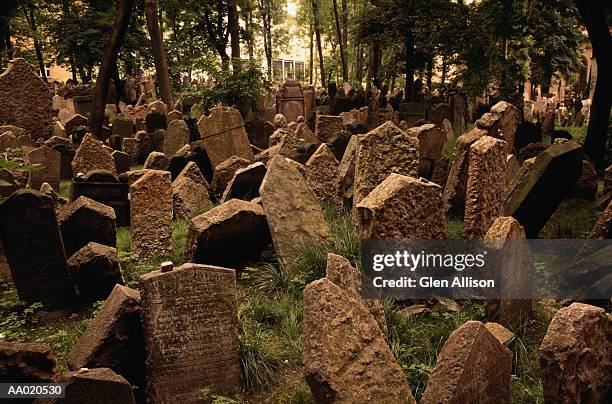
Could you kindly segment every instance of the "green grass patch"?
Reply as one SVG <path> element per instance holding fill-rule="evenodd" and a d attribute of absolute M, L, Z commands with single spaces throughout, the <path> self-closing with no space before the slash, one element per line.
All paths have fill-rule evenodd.
<path fill-rule="evenodd" d="M 588 235 L 597 221 L 601 212 L 591 207 L 591 202 L 580 199 L 570 199 L 562 202 L 561 204 L 540 232 L 539 237 L 550 239 L 583 239 Z"/>

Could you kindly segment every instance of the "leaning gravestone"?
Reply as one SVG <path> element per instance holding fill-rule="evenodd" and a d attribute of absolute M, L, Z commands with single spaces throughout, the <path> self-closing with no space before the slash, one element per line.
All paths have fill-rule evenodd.
<path fill-rule="evenodd" d="M 503 215 L 503 196 L 506 186 L 506 149 L 507 145 L 504 141 L 488 136 L 484 136 L 474 143 L 470 148 L 468 175 L 464 221 L 464 235 L 466 239 L 483 239 L 488 229 L 496 218 Z"/>
<path fill-rule="evenodd" d="M 49 345 L 41 343 L 30 343 L 8 342 L 0 341 L 0 379 L 4 383 L 13 382 L 22 383 L 26 382 L 49 383 L 53 381 L 56 376 L 56 361 Z M 22 400 L 15 399 L 14 402 L 18 403 Z M 6 400 L 10 402 L 14 401 Z"/>
<path fill-rule="evenodd" d="M 83 139 L 80 146 L 76 151 L 72 164 L 72 168 L 75 175 L 79 173 L 86 174 L 91 171 L 96 170 L 105 170 L 115 175 L 117 174 L 114 161 L 109 150 L 104 147 L 103 143 L 96 139 L 92 134 L 88 133 Z"/>
<path fill-rule="evenodd" d="M 540 348 L 540 360 L 544 398 L 545 402 L 566 404 L 579 403 L 602 403 L 609 402 L 609 391 L 612 377 L 610 371 L 612 352 L 612 347 L 609 338 L 610 320 L 604 309 L 581 303 L 574 303 L 568 307 L 561 308 L 553 318 Z"/>
<path fill-rule="evenodd" d="M 56 192 L 60 192 L 60 179 L 61 157 L 60 153 L 45 145 L 34 150 L 29 153 L 29 163 L 39 165 L 39 167 L 31 171 L 29 177 L 28 186 L 33 189 L 39 189 L 42 184 L 46 182 L 53 187 Z"/>
<path fill-rule="evenodd" d="M 4 125 L 13 125 L 23 128 L 34 138 L 49 138 L 54 112 L 52 108 L 52 95 L 47 86 L 37 75 L 34 68 L 21 58 L 17 58 L 7 70 L 0 75 L 0 113 L 0 122 Z"/>
<path fill-rule="evenodd" d="M 338 116 L 330 115 L 317 115 L 316 118 L 315 131 L 315 135 L 317 139 L 321 142 L 326 143 L 335 137 L 336 137 L 342 132 L 344 128 L 343 121 L 342 117 Z"/>
<path fill-rule="evenodd" d="M 368 402 L 387 403 L 416 403 L 413 397 L 405 375 L 395 359 L 376 320 L 360 298 L 342 289 L 327 278 L 323 278 L 309 284 L 304 290 L 304 348 L 303 357 L 305 377 L 315 401 L 329 403 L 333 402 L 354 403 Z"/>
<path fill-rule="evenodd" d="M 558 207 L 564 198 L 571 190 L 576 181 L 580 177 L 582 166 L 582 149 L 580 145 L 572 141 L 559 144 L 554 144 L 536 157 L 534 162 L 529 166 L 521 177 L 517 176 L 504 205 L 504 215 L 516 218 L 525 229 L 527 238 L 536 238 L 540 231 Z"/>
<path fill-rule="evenodd" d="M 344 208 L 351 208 L 352 204 L 354 185 L 355 163 L 357 149 L 359 142 L 358 136 L 351 136 L 337 170 L 336 185 L 336 192 L 340 202 Z"/>
<path fill-rule="evenodd" d="M 441 239 L 445 237 L 445 220 L 440 186 L 423 178 L 416 178 L 392 173 L 365 198 L 357 206 L 357 220 L 356 225 L 360 232 L 361 239 Z M 410 211 L 410 215 L 405 214 Z"/>
<path fill-rule="evenodd" d="M 131 249 L 134 256 L 143 259 L 147 259 L 165 256 L 170 254 L 172 250 L 172 230 L 173 208 L 172 186 L 169 172 L 156 170 L 145 170 L 145 174 L 130 186 L 130 202 L 132 238 Z"/>
<path fill-rule="evenodd" d="M 249 161 L 253 161 L 254 156 L 246 134 L 243 121 L 239 111 L 233 108 L 223 107 L 219 106 L 211 109 L 209 116 L 204 116 L 198 121 L 197 126 L 210 161 L 213 167 L 218 165 L 232 156 L 236 156 L 241 157 Z"/>
<path fill-rule="evenodd" d="M 339 164 L 332 152 L 327 145 L 323 143 L 305 164 L 308 182 L 318 198 L 323 202 L 327 202 L 337 207 L 340 205 L 337 195 L 336 188 L 338 168 Z"/>
<path fill-rule="evenodd" d="M 288 122 L 296 122 L 299 116 L 305 116 L 304 109 L 304 95 L 300 85 L 298 82 L 291 80 L 287 80 L 278 92 L 276 96 L 276 113 L 284 115 Z"/>
<path fill-rule="evenodd" d="M 405 121 L 408 127 L 413 127 L 418 121 L 422 120 L 427 119 L 427 108 L 425 104 L 416 102 L 409 102 L 400 104 L 399 109 L 399 119 Z"/>
<path fill-rule="evenodd" d="M 79 296 L 82 301 L 93 302 L 107 299 L 114 287 L 118 284 L 122 285 L 125 283 L 118 258 L 117 250 L 115 248 L 93 242 L 91 242 L 79 250 L 68 259 L 68 266 L 73 280 L 79 292 Z"/>
<path fill-rule="evenodd" d="M 322 244 L 330 241 L 331 236 L 318 200 L 302 174 L 289 160 L 281 156 L 275 156 L 268 163 L 267 172 L 259 191 L 276 251 L 280 259 L 286 262 L 290 262 L 296 258 L 296 248 L 302 243 Z"/>
<path fill-rule="evenodd" d="M 185 145 L 189 143 L 190 138 L 190 134 L 188 126 L 186 122 L 181 119 L 177 120 L 173 120 L 168 126 L 166 135 L 164 139 L 163 150 L 164 154 L 169 158 L 170 158 L 179 150 Z"/>
<path fill-rule="evenodd" d="M 0 205 L 0 237 L 11 271 L 14 283 L 20 299 L 27 302 L 41 302 L 47 309 L 53 309 L 70 307 L 75 303 L 76 293 L 67 267 L 66 258 L 52 199 L 37 191 L 29 190 L 18 190 Z"/>
<path fill-rule="evenodd" d="M 82 178 L 75 178 L 72 184 L 70 200 L 75 201 L 81 196 L 87 197 L 110 207 L 115 211 L 117 226 L 121 227 L 130 225 L 130 206 L 128 197 L 129 189 L 129 185 L 126 178 L 122 176 L 120 180 L 108 171 L 100 170 L 95 170 L 90 172 Z"/>
<path fill-rule="evenodd" d="M 533 284 L 533 264 L 523 227 L 513 217 L 497 217 L 487 232 L 485 238 L 487 246 L 491 252 L 495 253 L 496 270 L 495 279 L 501 294 L 501 299 L 486 299 L 485 304 L 485 313 L 492 318 L 496 318 L 503 324 L 515 327 L 520 325 L 530 316 L 532 301 L 526 297 L 528 296 Z"/>
<path fill-rule="evenodd" d="M 134 395 L 130 385 L 126 379 L 107 368 L 95 368 L 91 369 L 84 369 L 59 375 L 54 382 L 65 385 L 65 398 L 61 399 L 56 398 L 37 401 L 42 401 L 46 404 L 77 404 L 82 403 L 95 404 L 112 403 L 135 404 Z"/>
<path fill-rule="evenodd" d="M 516 131 L 520 122 L 519 110 L 513 105 L 504 101 L 500 101 L 491 108 L 491 112 L 499 117 L 499 128 L 501 133 L 501 137 L 508 144 L 507 153 L 512 153 Z"/>
<path fill-rule="evenodd" d="M 419 143 L 419 176 L 428 179 L 432 179 L 436 161 L 440 160 L 445 140 L 445 133 L 437 126 L 433 124 L 428 124 L 417 127 L 408 129 L 408 134 L 418 139 Z"/>
<path fill-rule="evenodd" d="M 429 379 L 420 404 L 458 403 L 489 403 L 510 404 L 511 393 L 512 353 L 495 338 L 480 321 L 469 321 L 457 329 L 451 334 L 437 358 L 436 365 Z"/>
<path fill-rule="evenodd" d="M 106 367 L 124 377 L 134 386 L 144 389 L 144 342 L 140 324 L 141 302 L 139 292 L 124 286 L 116 285 L 96 316 L 89 324 L 86 331 L 79 339 L 70 353 L 67 360 L 69 369 L 75 371 L 81 368 L 95 368 Z"/>
<path fill-rule="evenodd" d="M 60 167 L 60 179 L 69 179 L 73 177 L 72 167 L 71 163 L 75 155 L 75 149 L 73 143 L 68 139 L 56 136 L 52 136 L 50 139 L 45 142 L 45 144 L 60 153 L 61 160 Z"/>
<path fill-rule="evenodd" d="M 259 196 L 259 189 L 266 173 L 266 168 L 264 164 L 260 162 L 256 162 L 242 169 L 238 169 L 228 184 L 222 196 L 221 201 L 222 203 L 235 198 L 235 199 L 250 200 Z"/>
<path fill-rule="evenodd" d="M 181 172 L 177 178 L 172 182 L 173 204 L 174 216 L 177 218 L 190 219 L 202 212 L 208 207 L 212 206 L 207 183 L 195 162 L 189 162 Z"/>
<path fill-rule="evenodd" d="M 419 141 L 400 129 L 391 122 L 387 122 L 360 138 L 356 155 L 354 181 L 353 213 L 356 214 L 356 207 L 369 193 L 392 173 L 417 177 L 419 164 Z"/>
<path fill-rule="evenodd" d="M 238 353 L 238 318 L 236 296 L 236 276 L 233 269 L 187 263 L 177 268 L 166 268 L 140 276 L 140 284 L 142 303 L 142 321 L 145 339 L 147 399 L 156 403 L 197 402 L 203 388 L 207 388 L 211 393 L 230 395 L 238 390 L 240 379 L 240 365 Z"/>

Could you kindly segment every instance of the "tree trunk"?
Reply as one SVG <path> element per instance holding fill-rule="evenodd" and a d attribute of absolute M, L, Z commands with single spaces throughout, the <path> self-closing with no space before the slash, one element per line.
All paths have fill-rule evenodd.
<path fill-rule="evenodd" d="M 152 48 L 160 94 L 162 101 L 171 108 L 174 104 L 167 60 L 164 48 L 162 32 L 159 25 L 158 14 L 158 7 L 157 0 L 145 0 L 145 11 L 149 33 L 151 38 Z"/>
<path fill-rule="evenodd" d="M 240 54 L 240 29 L 238 12 L 237 5 L 237 0 L 228 0 L 228 30 L 231 36 L 230 41 L 231 50 L 232 64 L 234 71 L 240 70 L 241 55 Z"/>
<path fill-rule="evenodd" d="M 382 61 L 382 50 L 379 39 L 373 39 L 372 48 L 372 79 L 375 86 L 380 89 L 381 85 L 381 81 L 380 72 Z"/>
<path fill-rule="evenodd" d="M 585 153 L 598 168 L 604 169 L 606 165 L 606 146 L 608 126 L 612 101 L 612 59 L 612 40 L 606 18 L 606 0 L 574 0 L 581 15 L 587 30 L 597 64 L 597 76 L 590 113 L 590 119 L 583 148 Z"/>
<path fill-rule="evenodd" d="M 347 0 L 342 0 L 341 2 L 342 14 L 342 43 L 346 53 L 348 46 L 348 17 Z"/>
<path fill-rule="evenodd" d="M 408 32 L 405 38 L 405 60 L 406 74 L 405 93 L 406 101 L 413 101 L 416 97 L 414 85 L 414 59 L 415 55 L 414 44 L 414 39 L 412 33 Z"/>
<path fill-rule="evenodd" d="M 38 34 L 36 20 L 34 10 L 34 5 L 32 1 L 27 1 L 23 6 L 24 16 L 28 25 L 32 31 L 33 43 L 39 66 L 40 73 L 43 80 L 47 83 L 47 78 L 43 54 L 41 45 L 38 39 Z"/>
<path fill-rule="evenodd" d="M 248 14 L 248 16 L 245 22 L 245 28 L 246 32 L 248 32 L 247 44 L 248 50 L 248 56 L 251 61 L 254 59 L 254 36 L 252 30 L 253 20 L 252 11 L 250 10 Z"/>
<path fill-rule="evenodd" d="M 340 53 L 340 57 L 342 70 L 342 77 L 344 81 L 348 81 L 348 72 L 345 51 L 343 36 L 342 29 L 341 31 L 340 21 L 338 13 L 337 0 L 333 0 L 333 8 L 337 35 Z"/>
<path fill-rule="evenodd" d="M 127 31 L 135 0 L 120 0 L 117 9 L 116 16 L 109 40 L 104 50 L 94 91 L 94 101 L 89 121 L 89 125 L 94 135 L 99 137 L 103 122 L 106 103 L 112 71 L 112 66 L 116 63 L 119 50 L 123 42 Z"/>
<path fill-rule="evenodd" d="M 314 28 L 318 53 L 320 72 L 321 82 L 321 86 L 324 87 L 326 86 L 326 80 L 325 73 L 323 56 L 321 38 L 320 20 L 319 17 L 317 2 L 316 0 L 311 0 L 313 15 L 314 24 Z"/>
<path fill-rule="evenodd" d="M 311 86 L 314 82 L 313 77 L 314 67 L 314 31 L 312 23 L 310 24 L 309 35 L 310 42 L 309 45 L 309 79 Z"/>
<path fill-rule="evenodd" d="M 360 87 L 362 86 L 363 76 L 363 51 L 361 45 L 362 44 L 358 44 L 356 48 L 357 51 L 355 69 L 355 79 L 359 86 Z"/>

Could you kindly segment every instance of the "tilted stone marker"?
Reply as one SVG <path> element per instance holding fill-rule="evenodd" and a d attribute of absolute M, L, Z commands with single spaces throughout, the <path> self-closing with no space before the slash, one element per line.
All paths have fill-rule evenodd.
<path fill-rule="evenodd" d="M 441 197 L 441 186 L 424 179 L 396 174 L 392 174 L 357 205 L 357 220 L 356 224 L 362 239 L 441 239 L 446 237 L 444 212 Z"/>
<path fill-rule="evenodd" d="M 231 199 L 237 199 L 250 200 L 259 196 L 259 189 L 266 173 L 266 168 L 264 164 L 260 162 L 256 162 L 244 168 L 236 170 L 232 179 L 228 184 L 221 199 L 221 202 L 225 202 Z"/>
<path fill-rule="evenodd" d="M 208 207 L 212 206 L 212 202 L 208 190 L 209 186 L 197 166 L 195 162 L 189 162 L 173 182 L 172 185 L 173 203 L 174 215 L 179 218 L 190 219 L 202 212 Z"/>
<path fill-rule="evenodd" d="M 314 193 L 299 170 L 284 157 L 276 156 L 268 163 L 267 172 L 259 191 L 262 198 L 263 207 L 265 212 L 276 251 L 280 259 L 290 263 L 296 256 L 296 249 L 302 243 L 311 243 L 318 245 L 330 241 L 331 237 L 328 226 L 325 220 L 319 203 Z"/>
<path fill-rule="evenodd" d="M 464 221 L 464 238 L 469 239 L 483 239 L 488 229 L 496 218 L 503 215 L 503 195 L 506 188 L 506 142 L 489 136 L 484 136 L 471 145 L 470 150 Z"/>
<path fill-rule="evenodd" d="M 416 403 L 413 397 L 405 375 L 393 356 L 379 325 L 360 299 L 342 289 L 326 278 L 308 284 L 304 291 L 304 348 L 303 357 L 305 378 L 316 402 L 387 402 Z"/>
<path fill-rule="evenodd" d="M 54 190 L 58 192 L 60 191 L 61 154 L 53 149 L 45 145 L 33 150 L 28 155 L 30 164 L 36 164 L 41 165 L 36 169 L 30 171 L 28 186 L 33 189 L 39 189 L 42 184 L 46 182 L 53 187 Z"/>
<path fill-rule="evenodd" d="M 532 164 L 526 169 L 524 175 L 517 175 L 515 184 L 508 192 L 508 196 L 504 205 L 504 215 L 516 218 L 525 229 L 527 238 L 535 238 L 572 188 L 581 173 L 582 165 L 582 148 L 578 143 L 571 141 L 560 144 L 554 144 L 536 157 Z"/>
<path fill-rule="evenodd" d="M 107 246 L 93 242 L 90 242 L 74 254 L 68 260 L 68 266 L 73 280 L 79 292 L 80 299 L 86 301 L 93 302 L 107 299 L 116 284 L 123 285 L 124 281 L 116 249 L 112 247 Z"/>
<path fill-rule="evenodd" d="M 122 177 L 121 181 L 108 171 L 100 170 L 91 171 L 82 178 L 75 178 L 72 184 L 70 200 L 75 201 L 81 196 L 85 196 L 112 208 L 115 213 L 118 227 L 128 226 L 130 222 L 130 206 L 128 197 L 129 189 L 129 185 L 126 178 Z M 109 245 L 108 243 L 103 243 Z"/>
<path fill-rule="evenodd" d="M 48 309 L 66 308 L 74 305 L 76 298 L 76 292 L 67 266 L 65 253 L 53 204 L 53 200 L 37 191 L 29 190 L 19 190 L 14 193 L 0 205 L 0 237 L 11 271 L 14 283 L 20 300 L 33 303 L 40 302 Z"/>
<path fill-rule="evenodd" d="M 115 164 L 110 151 L 103 146 L 103 143 L 96 139 L 93 135 L 88 133 L 83 139 L 80 146 L 76 151 L 72 164 L 73 173 L 76 175 L 78 173 L 86 174 L 91 171 L 96 170 L 104 170 L 108 171 L 114 175 L 117 175 Z"/>
<path fill-rule="evenodd" d="M 518 326 L 529 317 L 532 305 L 531 299 L 517 299 L 517 297 L 526 297 L 533 286 L 533 264 L 528 244 L 524 241 L 526 238 L 524 229 L 517 220 L 511 217 L 497 217 L 485 235 L 489 250 L 497 253 L 496 261 L 499 272 L 495 274 L 496 284 L 500 291 L 502 299 L 486 299 L 485 304 L 485 311 L 489 317 L 497 317 L 502 324 L 513 326 Z"/>
<path fill-rule="evenodd" d="M 610 371 L 612 352 L 612 347 L 609 340 L 610 318 L 602 308 L 580 303 L 574 303 L 568 307 L 561 308 L 553 317 L 540 348 L 540 360 L 543 390 L 545 402 L 566 404 L 575 403 L 602 403 L 607 402 L 612 377 Z"/>
<path fill-rule="evenodd" d="M 179 150 L 185 145 L 189 143 L 190 137 L 189 127 L 185 121 L 181 119 L 177 119 L 172 121 L 168 126 L 167 133 L 164 139 L 163 151 L 166 156 L 170 158 Z"/>
<path fill-rule="evenodd" d="M 195 263 L 215 265 L 241 269 L 260 260 L 262 252 L 271 242 L 270 234 L 263 209 L 260 205 L 254 203 L 236 199 L 232 199 L 192 219 L 189 228 L 185 257 L 186 261 Z"/>
<path fill-rule="evenodd" d="M 131 404 L 135 403 L 134 396 L 130 385 L 126 379 L 107 368 L 96 368 L 92 369 L 85 369 L 64 374 L 57 378 L 56 383 L 65 385 L 65 399 L 44 399 L 45 404 L 72 404 L 87 403 L 92 404 L 115 403 L 120 403 Z"/>
<path fill-rule="evenodd" d="M 419 164 L 418 141 L 401 130 L 391 122 L 386 122 L 361 138 L 356 155 L 353 206 L 353 212 L 355 216 L 357 205 L 377 186 L 393 173 L 417 177 Z"/>
<path fill-rule="evenodd" d="M 140 293 L 133 289 L 120 285 L 116 285 L 96 316 L 89 324 L 87 329 L 77 342 L 70 353 L 67 360 L 69 369 L 75 371 L 81 368 L 95 368 L 106 367 L 124 377 L 132 384 L 144 390 L 144 342 L 140 322 L 141 304 Z"/>
<path fill-rule="evenodd" d="M 53 381 L 56 371 L 56 361 L 48 344 L 38 343 L 30 343 L 8 342 L 0 341 L 0 379 L 3 383 L 16 382 L 20 383 L 29 382 L 48 383 Z"/>
<path fill-rule="evenodd" d="M 213 167 L 216 166 L 232 156 L 236 156 L 241 157 L 249 161 L 253 161 L 254 156 L 248 140 L 243 121 L 239 111 L 233 108 L 224 107 L 220 107 L 211 108 L 209 116 L 204 116 L 198 121 L 197 126 L 209 158 Z"/>
<path fill-rule="evenodd" d="M 408 130 L 408 134 L 418 139 L 419 143 L 419 176 L 430 180 L 433 176 L 435 163 L 440 159 L 445 140 L 445 134 L 439 127 L 433 124 L 428 124 L 413 128 Z"/>
<path fill-rule="evenodd" d="M 238 353 L 238 324 L 235 271 L 225 268 L 187 263 L 175 269 L 169 268 L 151 272 L 140 277 L 140 284 L 142 303 L 142 320 L 145 339 L 147 399 L 156 403 L 196 402 L 202 389 L 207 388 L 212 394 L 231 395 L 239 388 L 240 368 Z"/>
<path fill-rule="evenodd" d="M 168 170 L 170 162 L 166 156 L 162 152 L 152 151 L 148 156 L 144 164 L 144 169 L 159 170 L 165 171 Z"/>
<path fill-rule="evenodd" d="M 344 128 L 343 121 L 342 117 L 338 116 L 330 115 L 316 115 L 315 132 L 315 136 L 319 141 L 324 143 L 337 136 Z"/>
<path fill-rule="evenodd" d="M 451 334 L 437 358 L 436 365 L 429 379 L 421 400 L 421 404 L 462 403 L 493 403 L 510 404 L 511 393 L 512 353 L 495 338 L 480 321 L 469 321 L 457 329 Z"/>
<path fill-rule="evenodd" d="M 169 255 L 172 250 L 172 230 L 173 208 L 172 186 L 169 172 L 156 170 L 145 170 L 145 174 L 130 186 L 130 202 L 132 239 L 131 250 L 133 255 L 142 259 L 147 259 Z"/>
<path fill-rule="evenodd" d="M 10 67 L 0 75 L 0 113 L 0 122 L 4 125 L 14 125 L 24 129 L 35 138 L 43 137 L 45 139 L 49 137 L 54 112 L 52 108 L 52 94 L 44 81 L 37 76 L 35 69 L 22 58 L 16 58 Z"/>
<path fill-rule="evenodd" d="M 216 166 L 215 165 L 211 186 L 212 191 L 217 195 L 222 195 L 235 173 L 239 169 L 245 168 L 251 163 L 247 160 L 237 156 L 231 156 L 231 157 Z"/>
<path fill-rule="evenodd" d="M 352 202 L 354 190 L 354 184 L 355 164 L 357 148 L 359 143 L 359 139 L 358 136 L 352 136 L 348 143 L 342 158 L 339 164 L 337 172 L 337 179 L 336 190 L 339 200 L 344 208 L 352 208 Z"/>
<path fill-rule="evenodd" d="M 281 88 L 278 92 L 276 98 L 276 114 L 282 114 L 286 117 L 288 122 L 295 122 L 299 116 L 305 116 L 304 96 L 300 84 L 293 80 L 286 80 Z"/>
<path fill-rule="evenodd" d="M 323 143 L 305 164 L 307 175 L 307 181 L 321 202 L 326 202 L 339 207 L 340 203 L 338 199 L 336 187 L 337 183 L 337 174 L 339 164 L 332 152 L 327 145 Z"/>
<path fill-rule="evenodd" d="M 491 108 L 491 112 L 499 117 L 499 129 L 501 133 L 501 138 L 507 143 L 508 147 L 507 152 L 512 153 L 516 131 L 520 122 L 519 111 L 515 106 L 505 101 L 500 101 Z"/>

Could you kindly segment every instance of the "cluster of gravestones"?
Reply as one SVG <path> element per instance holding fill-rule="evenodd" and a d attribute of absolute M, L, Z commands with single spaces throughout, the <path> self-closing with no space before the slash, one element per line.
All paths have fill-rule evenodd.
<path fill-rule="evenodd" d="M 449 209 L 464 211 L 466 238 L 502 241 L 535 237 L 581 176 L 584 162 L 579 144 L 560 141 L 519 165 L 515 150 L 520 116 L 512 105 L 501 102 L 479 120 L 475 129 L 458 137 L 452 162 L 441 153 L 446 139 L 454 135 L 449 119 L 443 118 L 441 124 L 423 122 L 422 107 L 404 108 L 399 128 L 391 115 L 373 128 L 369 109 L 305 118 L 304 99 L 284 94 L 294 118 L 278 113 L 271 122 L 243 121 L 239 110 L 217 106 L 207 114 L 184 115 L 180 106 L 172 112 L 160 101 L 122 111 L 110 121 L 109 136 L 103 141 L 79 129 L 87 124 L 83 114 L 72 116 L 59 134 L 43 142 L 44 153 L 26 149 L 29 160 L 44 167 L 19 185 L 13 172 L 3 172 L 16 188 L 0 206 L 1 241 L 15 287 L 22 301 L 42 302 L 47 309 L 72 307 L 82 301 L 107 300 L 69 356 L 70 373 L 57 375 L 48 346 L 0 343 L 0 374 L 14 380 L 63 380 L 75 403 L 92 391 L 126 403 L 145 396 L 152 402 L 196 401 L 201 388 L 206 387 L 217 393 L 232 394 L 239 386 L 238 325 L 235 272 L 274 253 L 282 263 L 295 261 L 297 243 L 325 244 L 332 239 L 320 202 L 351 211 L 362 239 L 445 239 L 445 212 Z M 360 273 L 342 257 L 329 255 L 326 278 L 311 283 L 304 291 L 304 365 L 306 379 L 317 401 L 347 401 L 414 402 L 408 383 L 385 341 L 386 327 L 381 303 L 360 298 Z M 501 325 L 468 322 L 452 333 L 439 357 L 423 398 L 423 402 L 510 401 L 511 354 L 504 345 L 508 338 Z M 597 376 L 607 368 L 606 316 L 597 307 L 575 304 L 558 312 L 541 348 L 545 393 L 598 398 L 601 386 L 573 379 L 579 370 Z M 140 292 L 124 286 L 116 249 L 116 226 L 131 226 L 131 255 L 140 261 L 169 255 L 172 251 L 172 218 L 190 219 L 184 265 L 176 268 L 170 261 L 140 278 Z M 487 311 L 508 326 L 525 319 L 531 311 L 531 301 L 486 301 Z M 528 283 L 531 265 L 525 256 L 505 256 L 502 276 L 516 276 Z M 609 204 L 592 237 L 607 237 L 612 219 L 612 209 Z M 60 200 L 56 193 L 60 178 L 73 178 L 70 202 Z M 562 350 L 556 341 L 571 338 L 573 344 Z M 48 96 L 50 104 L 61 106 L 62 100 Z M 130 165 L 144 163 L 144 169 L 130 171 Z M 573 370 L 557 364 L 572 361 Z"/>

